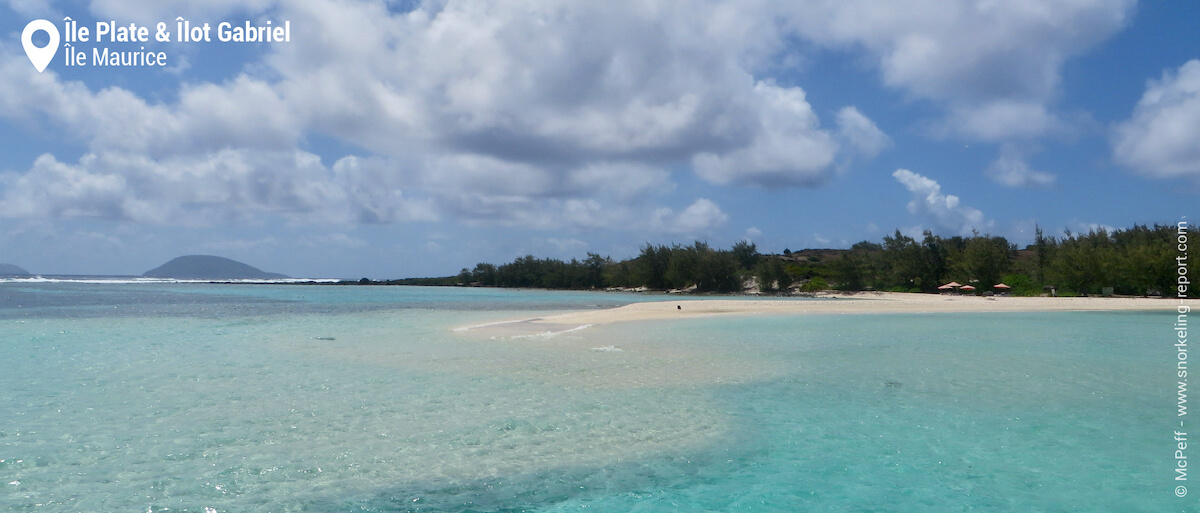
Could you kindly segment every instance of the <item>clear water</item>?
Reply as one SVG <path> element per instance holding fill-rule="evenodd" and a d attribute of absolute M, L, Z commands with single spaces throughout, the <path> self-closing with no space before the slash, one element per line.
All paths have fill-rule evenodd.
<path fill-rule="evenodd" d="M 456 332 L 451 328 L 566 309 L 605 307 L 659 296 L 422 288 L 257 285 L 0 283 L 0 511 L 390 512 L 867 511 L 1189 511 L 1197 501 L 1173 497 L 1174 356 L 1170 313 L 1101 313 L 808 316 L 720 318 L 617 324 L 559 334 L 498 339 Z"/>

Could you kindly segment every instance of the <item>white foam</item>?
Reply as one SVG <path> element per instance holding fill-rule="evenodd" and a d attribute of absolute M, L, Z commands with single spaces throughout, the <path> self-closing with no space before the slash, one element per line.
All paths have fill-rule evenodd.
<path fill-rule="evenodd" d="M 594 324 L 585 324 L 576 327 L 558 332 L 559 333 L 565 333 L 579 331 L 590 328 L 594 326 Z"/>
<path fill-rule="evenodd" d="M 599 347 L 595 347 L 591 348 L 592 351 L 601 352 L 623 352 L 622 348 L 619 348 L 614 345 L 608 345 L 610 346 Z"/>
<path fill-rule="evenodd" d="M 469 326 L 455 328 L 451 331 L 458 332 L 464 332 L 477 329 L 508 324 L 520 323 L 532 321 L 541 319 L 536 317 L 534 318 L 516 320 L 511 320 L 487 323 Z"/>
<path fill-rule="evenodd" d="M 587 324 L 564 330 L 556 331 L 546 331 L 538 333 L 526 335 L 515 335 L 507 338 L 512 339 L 522 339 L 545 338 L 551 338 L 566 333 L 576 332 L 593 327 L 595 324 Z"/>

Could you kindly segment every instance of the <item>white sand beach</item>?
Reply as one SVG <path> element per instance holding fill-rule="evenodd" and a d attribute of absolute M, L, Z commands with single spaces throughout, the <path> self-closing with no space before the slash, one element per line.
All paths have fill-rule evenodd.
<path fill-rule="evenodd" d="M 812 299 L 681 299 L 677 301 L 657 301 L 636 303 L 611 309 L 582 311 L 461 328 L 457 331 L 485 332 L 494 335 L 535 332 L 558 332 L 589 325 L 599 325 L 618 322 L 692 318 L 731 315 L 770 315 L 985 312 L 1056 311 L 1144 311 L 1151 310 L 1174 311 L 1181 304 L 1179 300 L 1139 297 L 994 297 L 882 292 L 865 292 L 850 294 L 831 294 Z M 1200 300 L 1190 299 L 1183 304 L 1200 307 Z"/>

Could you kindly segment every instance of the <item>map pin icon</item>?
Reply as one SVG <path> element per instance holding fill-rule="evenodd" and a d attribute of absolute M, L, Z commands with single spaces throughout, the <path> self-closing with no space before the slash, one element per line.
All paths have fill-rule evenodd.
<path fill-rule="evenodd" d="M 40 74 L 42 73 L 57 53 L 60 39 L 60 35 L 54 24 L 44 19 L 37 19 L 27 24 L 22 33 L 22 44 L 28 57 Z M 49 43 L 44 47 L 40 48 L 34 45 L 32 38 L 39 29 L 49 33 Z"/>

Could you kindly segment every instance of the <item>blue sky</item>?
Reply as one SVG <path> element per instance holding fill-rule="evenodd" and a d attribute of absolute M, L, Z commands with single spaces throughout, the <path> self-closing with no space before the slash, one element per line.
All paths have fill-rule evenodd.
<path fill-rule="evenodd" d="M 65 2 L 6 0 L 0 8 L 0 260 L 44 274 L 138 274 L 182 254 L 216 254 L 298 277 L 382 278 L 452 274 L 481 261 L 500 263 L 525 254 L 582 259 L 588 251 L 627 259 L 643 244 L 705 240 L 720 247 L 749 238 L 764 252 L 850 245 L 894 232 L 992 233 L 1028 245 L 1035 223 L 1052 233 L 1196 219 L 1200 195 L 1200 5 L 1188 2 L 1136 3 L 1128 0 L 722 1 L 341 1 Z M 271 43 L 76 43 L 76 50 L 162 51 L 167 67 L 67 67 L 61 50 L 41 74 L 24 54 L 21 32 L 32 19 L 48 19 L 63 31 L 66 16 L 94 30 L 97 21 L 154 26 L 183 16 L 194 24 L 291 24 L 291 41 Z"/>

